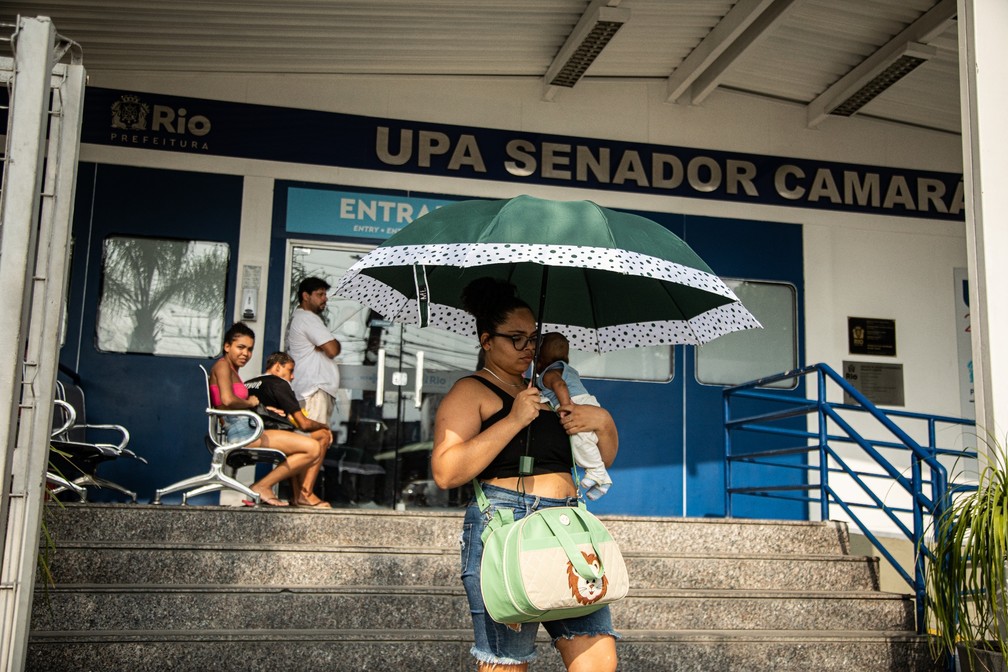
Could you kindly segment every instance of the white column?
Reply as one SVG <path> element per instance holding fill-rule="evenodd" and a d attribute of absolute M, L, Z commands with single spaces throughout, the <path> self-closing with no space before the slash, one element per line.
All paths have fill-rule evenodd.
<path fill-rule="evenodd" d="M 0 379 L 5 416 L 10 412 L 11 422 L 0 422 L 0 441 L 6 456 L 1 470 L 3 545 L 0 568 L 0 670 L 24 669 L 38 555 L 43 496 L 52 418 L 52 398 L 57 366 L 61 317 L 65 294 L 85 77 L 78 50 L 72 51 L 72 64 L 54 64 L 56 32 L 48 17 L 18 19 L 10 110 L 11 119 L 5 168 L 0 225 L 0 286 L 5 287 L 1 303 L 6 316 L 0 340 L 0 355 L 8 360 Z"/>
<path fill-rule="evenodd" d="M 236 298 L 233 321 L 243 321 L 243 290 L 246 284 L 252 284 L 245 272 L 258 269 L 256 316 L 254 320 L 248 320 L 247 324 L 257 334 L 256 347 L 251 358 L 242 371 L 243 380 L 260 375 L 265 358 L 269 353 L 263 352 L 263 345 L 266 334 L 265 311 L 273 206 L 274 178 L 247 176 L 244 181 L 238 256 L 238 270 Z M 232 490 L 226 489 L 221 491 L 219 500 L 222 505 L 237 506 L 245 496 Z M 257 466 L 251 465 L 237 470 L 235 477 L 243 483 L 252 484 Z"/>
<path fill-rule="evenodd" d="M 246 266 L 261 271 L 257 287 L 256 318 L 246 321 L 256 334 L 256 348 L 242 372 L 243 379 L 260 375 L 265 358 L 269 353 L 263 352 L 263 341 L 266 335 L 265 309 L 273 208 L 274 178 L 246 176 L 244 180 L 238 255 L 238 271 L 236 299 L 233 321 L 243 320 L 243 305 L 242 296 L 243 286 L 249 283 L 249 278 L 245 276 Z M 272 330 L 277 325 L 269 325 Z"/>
<path fill-rule="evenodd" d="M 55 31 L 49 20 L 19 19 L 17 44 L 13 63 L 14 83 L 10 106 L 10 122 L 0 207 L 0 308 L 4 317 L 0 330 L 0 448 L 0 531 L 3 539 L 0 563 L 0 669 L 18 669 L 27 637 L 24 605 L 30 606 L 32 586 L 21 584 L 25 539 L 32 539 L 37 547 L 38 528 L 29 529 L 32 524 L 26 493 L 13 483 L 24 475 L 17 474 L 13 448 L 18 439 L 24 346 L 28 331 L 32 265 L 35 253 L 46 129 L 50 77 Z M 35 496 L 41 498 L 41 490 L 36 488 Z"/>
<path fill-rule="evenodd" d="M 977 429 L 982 441 L 993 439 L 1005 447 L 1008 430 L 1008 305 L 1004 293 L 1008 288 L 1008 132 L 1004 117 L 1008 104 L 1008 42 L 1003 38 L 1008 31 L 1008 4 L 1003 0 L 958 0 L 959 54 L 968 259 L 969 263 L 970 305 Z"/>

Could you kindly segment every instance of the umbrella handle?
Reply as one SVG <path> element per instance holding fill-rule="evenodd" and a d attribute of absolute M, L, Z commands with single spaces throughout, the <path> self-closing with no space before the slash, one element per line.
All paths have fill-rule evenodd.
<path fill-rule="evenodd" d="M 544 265 L 542 274 L 537 318 L 536 322 L 537 326 L 537 337 L 533 354 L 533 372 L 532 381 L 538 388 L 539 379 L 538 364 L 537 360 L 538 356 L 544 336 L 544 328 L 543 321 L 546 299 L 546 293 L 548 281 L 549 269 L 549 265 Z"/>
<path fill-rule="evenodd" d="M 544 336 L 544 332 L 542 319 L 544 315 L 549 269 L 549 265 L 543 265 L 537 320 L 537 336 L 532 361 L 533 371 L 530 385 L 539 387 L 538 356 Z M 519 475 L 532 475 L 534 466 L 534 458 L 528 454 L 532 440 L 532 426 L 530 422 L 526 430 L 525 453 L 519 460 Z"/>

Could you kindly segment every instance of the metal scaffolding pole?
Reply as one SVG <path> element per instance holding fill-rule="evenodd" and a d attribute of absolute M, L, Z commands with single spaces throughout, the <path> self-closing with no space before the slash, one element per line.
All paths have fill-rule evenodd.
<path fill-rule="evenodd" d="M 57 64 L 72 43 L 58 37 L 50 20 L 44 17 L 33 19 L 20 18 L 12 40 L 14 53 L 3 189 L 0 199 L 0 311 L 16 318 L 0 324 L 0 389 L 0 403 L 9 404 L 0 426 L 0 444 L 6 448 L 0 467 L 0 524 L 5 535 L 0 561 L 0 670 L 21 670 L 25 664 L 39 540 L 61 322 L 68 275 L 68 260 L 85 78 L 78 48 L 73 50 L 71 64 Z"/>

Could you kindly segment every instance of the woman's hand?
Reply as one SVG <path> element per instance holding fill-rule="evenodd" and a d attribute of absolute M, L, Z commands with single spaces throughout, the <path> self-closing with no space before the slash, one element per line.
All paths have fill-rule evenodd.
<path fill-rule="evenodd" d="M 569 403 L 560 406 L 558 410 L 564 430 L 570 435 L 585 432 L 599 432 L 606 424 L 612 422 L 608 412 L 598 406 Z"/>
<path fill-rule="evenodd" d="M 618 450 L 618 433 L 612 417 L 607 410 L 598 406 L 572 404 L 561 406 L 558 410 L 562 426 L 568 435 L 584 432 L 595 432 L 598 438 L 598 446 L 603 462 L 607 467 L 611 465 L 615 458 Z"/>
<path fill-rule="evenodd" d="M 513 419 L 523 427 L 528 425 L 536 418 L 537 418 L 542 407 L 540 403 L 540 393 L 538 389 L 534 387 L 530 387 L 521 391 L 516 395 L 510 414 Z"/>

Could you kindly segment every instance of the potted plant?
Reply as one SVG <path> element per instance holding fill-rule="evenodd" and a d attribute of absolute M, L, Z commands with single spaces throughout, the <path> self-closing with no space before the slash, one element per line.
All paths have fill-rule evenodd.
<path fill-rule="evenodd" d="M 961 670 L 1000 672 L 1006 670 L 1004 661 L 1008 655 L 1008 636 L 1006 632 L 1006 615 L 1005 566 L 1008 559 L 1008 472 L 1001 446 L 995 441 L 985 465 L 978 475 L 976 490 L 963 490 L 950 499 L 950 505 L 934 522 L 934 540 L 931 546 L 926 580 L 928 601 L 926 609 L 933 653 L 937 657 L 958 655 Z"/>

